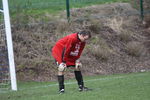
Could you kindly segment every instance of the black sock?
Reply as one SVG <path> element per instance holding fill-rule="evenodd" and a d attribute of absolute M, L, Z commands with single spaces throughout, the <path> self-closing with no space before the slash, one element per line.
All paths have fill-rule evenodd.
<path fill-rule="evenodd" d="M 75 77 L 77 81 L 79 86 L 84 87 L 83 77 L 82 76 L 81 71 L 74 71 Z"/>
<path fill-rule="evenodd" d="M 64 75 L 58 75 L 58 80 L 59 86 L 59 90 L 64 89 Z"/>

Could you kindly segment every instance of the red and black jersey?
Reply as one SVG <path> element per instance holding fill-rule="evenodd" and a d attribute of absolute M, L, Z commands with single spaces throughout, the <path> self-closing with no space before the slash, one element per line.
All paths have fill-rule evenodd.
<path fill-rule="evenodd" d="M 67 36 L 62 38 L 56 42 L 56 43 L 52 49 L 52 56 L 56 59 L 59 64 L 62 62 L 66 62 L 67 66 L 71 65 L 75 65 L 75 60 L 76 62 L 77 58 L 78 60 L 84 48 L 85 44 L 85 42 L 81 42 L 79 38 L 78 39 L 78 34 L 76 33 L 72 33 L 74 34 L 67 35 Z"/>

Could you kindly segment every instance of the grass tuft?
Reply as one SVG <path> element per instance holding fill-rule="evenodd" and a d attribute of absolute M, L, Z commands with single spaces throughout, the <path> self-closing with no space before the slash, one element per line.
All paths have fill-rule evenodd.
<path fill-rule="evenodd" d="M 134 56 L 139 56 L 143 53 L 144 47 L 141 43 L 137 42 L 131 42 L 127 43 L 126 47 L 127 51 L 129 54 L 129 55 Z"/>

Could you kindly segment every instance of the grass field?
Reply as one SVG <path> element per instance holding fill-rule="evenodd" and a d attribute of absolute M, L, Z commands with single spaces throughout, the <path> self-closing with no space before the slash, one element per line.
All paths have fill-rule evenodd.
<path fill-rule="evenodd" d="M 73 79 L 65 81 L 66 83 L 66 90 L 65 94 L 58 94 L 57 89 L 58 87 L 57 82 L 19 82 L 18 84 L 19 90 L 16 92 L 10 91 L 6 91 L 0 92 L 0 100 L 150 100 L 150 94 L 149 96 L 150 90 L 150 72 L 146 72 L 142 73 L 138 73 L 126 74 L 117 75 L 101 76 L 89 77 L 85 77 L 85 85 L 93 89 L 92 91 L 84 92 L 79 92 L 77 86 L 76 81 Z"/>
<path fill-rule="evenodd" d="M 11 11 L 11 12 L 15 13 L 13 12 L 18 12 L 18 11 L 30 14 L 37 14 L 50 13 L 54 14 L 59 12 L 57 11 L 65 10 L 66 8 L 66 0 L 9 0 L 9 4 Z M 116 2 L 128 2 L 131 0 L 69 0 L 70 4 L 70 8 L 79 8 L 92 5 L 99 4 L 109 3 Z"/>
<path fill-rule="evenodd" d="M 65 11 L 66 11 L 66 0 L 9 0 L 9 4 L 10 12 L 11 19 L 17 20 L 19 19 L 26 20 L 22 22 L 28 23 L 28 17 L 31 16 L 36 20 L 42 19 L 43 20 L 47 22 L 48 19 L 49 21 L 49 14 L 52 15 L 59 15 L 60 12 Z M 93 5 L 105 4 L 106 3 L 123 2 L 130 2 L 130 0 L 69 0 L 70 4 L 70 9 L 73 8 L 81 8 Z M 0 9 L 1 7 L 1 1 L 0 3 Z"/>

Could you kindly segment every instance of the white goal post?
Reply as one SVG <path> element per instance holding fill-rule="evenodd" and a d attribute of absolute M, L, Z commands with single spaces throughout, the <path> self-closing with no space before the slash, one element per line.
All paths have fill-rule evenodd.
<path fill-rule="evenodd" d="M 11 89 L 16 91 L 17 89 L 16 75 L 15 68 L 14 58 L 13 49 L 12 36 L 11 32 L 10 19 L 9 13 L 8 0 L 2 0 L 3 9 L 1 10 L 0 11 L 3 12 L 4 17 L 5 29 L 6 35 L 7 47 L 8 53 L 9 67 L 10 74 L 11 84 Z"/>

